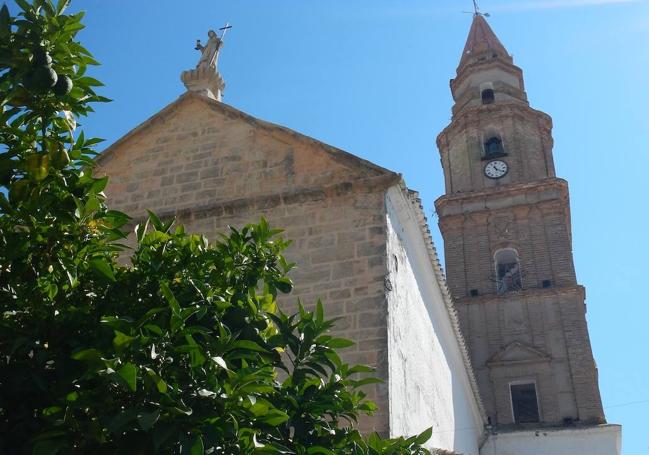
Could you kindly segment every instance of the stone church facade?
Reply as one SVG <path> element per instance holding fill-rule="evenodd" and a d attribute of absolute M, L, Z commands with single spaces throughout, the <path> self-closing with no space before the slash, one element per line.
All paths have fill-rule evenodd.
<path fill-rule="evenodd" d="M 433 426 L 430 447 L 468 454 L 619 454 L 619 426 L 605 424 L 584 314 L 584 290 L 576 282 L 572 261 L 567 184 L 554 176 L 550 117 L 528 107 L 521 73 L 480 14 L 475 16 L 457 76 L 451 85 L 455 101 L 452 123 L 437 137 L 448 190 L 436 203 L 445 244 L 447 278 L 442 273 L 417 192 L 410 191 L 400 175 L 286 128 L 259 120 L 221 102 L 224 83 L 215 65 L 222 42 L 212 34 L 197 68 L 182 74 L 188 92 L 106 149 L 99 159 L 101 169 L 111 177 L 107 192 L 111 205 L 138 219 L 149 208 L 164 217 L 174 217 L 189 230 L 214 238 L 229 225 L 239 226 L 265 217 L 294 241 L 286 255 L 299 266 L 292 274 L 296 289 L 282 305 L 292 305 L 298 298 L 309 307 L 322 297 L 328 317 L 340 317 L 335 334 L 356 340 L 356 346 L 343 352 L 346 362 L 372 364 L 384 382 L 367 388 L 368 396 L 378 404 L 381 411 L 360 423 L 361 429 L 397 436 L 415 433 Z M 483 175 L 488 164 L 492 177 Z"/>

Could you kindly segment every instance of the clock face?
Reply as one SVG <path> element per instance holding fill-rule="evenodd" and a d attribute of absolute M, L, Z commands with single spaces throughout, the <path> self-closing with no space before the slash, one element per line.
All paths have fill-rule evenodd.
<path fill-rule="evenodd" d="M 490 162 L 485 166 L 484 171 L 485 175 L 489 178 L 496 179 L 500 178 L 506 175 L 508 171 L 508 164 L 504 161 L 499 160 L 495 160 Z"/>

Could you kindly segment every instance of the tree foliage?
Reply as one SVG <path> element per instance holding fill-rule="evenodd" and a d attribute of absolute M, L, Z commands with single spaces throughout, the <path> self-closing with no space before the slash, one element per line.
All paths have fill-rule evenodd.
<path fill-rule="evenodd" d="M 204 236 L 192 235 L 151 213 L 135 229 L 136 244 L 127 267 L 117 262 L 130 218 L 107 207 L 103 193 L 108 178 L 93 176 L 96 138 L 87 138 L 76 129 L 79 118 L 92 112 L 91 103 L 108 101 L 93 91 L 100 83 L 84 73 L 96 61 L 75 39 L 83 14 L 66 14 L 67 2 L 16 0 L 21 12 L 13 18 L 5 4 L 0 13 L 0 200 L 0 454 L 150 453 L 217 454 L 428 454 L 420 445 L 430 437 L 430 431 L 408 439 L 385 440 L 374 434 L 364 439 L 353 426 L 361 414 L 371 414 L 376 406 L 366 399 L 360 387 L 377 381 L 368 367 L 346 365 L 336 351 L 353 343 L 330 335 L 333 321 L 325 319 L 320 301 L 314 311 L 287 315 L 276 307 L 277 294 L 290 292 L 292 284 L 287 274 L 292 267 L 281 254 L 288 244 L 264 221 L 235 230 L 212 244 Z"/>

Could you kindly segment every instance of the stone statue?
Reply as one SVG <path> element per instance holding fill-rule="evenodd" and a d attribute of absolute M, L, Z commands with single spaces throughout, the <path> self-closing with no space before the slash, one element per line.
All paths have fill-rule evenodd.
<path fill-rule="evenodd" d="M 196 49 L 201 51 L 201 56 L 196 68 L 209 68 L 216 69 L 216 65 L 219 51 L 222 45 L 222 39 L 218 37 L 216 31 L 211 30 L 207 33 L 209 38 L 207 43 L 204 47 L 197 39 Z"/>
<path fill-rule="evenodd" d="M 219 52 L 223 44 L 223 39 L 228 29 L 233 27 L 226 23 L 226 25 L 218 30 L 222 32 L 220 38 L 214 30 L 209 30 L 208 35 L 209 38 L 206 45 L 202 45 L 200 40 L 196 41 L 195 49 L 201 51 L 201 56 L 197 64 L 195 69 L 183 71 L 181 75 L 181 79 L 188 91 L 200 94 L 214 100 L 221 101 L 225 84 L 217 68 L 217 63 Z"/>

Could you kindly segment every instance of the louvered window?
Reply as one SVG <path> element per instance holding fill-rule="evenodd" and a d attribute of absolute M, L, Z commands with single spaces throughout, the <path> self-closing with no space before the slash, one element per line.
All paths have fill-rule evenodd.
<path fill-rule="evenodd" d="M 511 398 L 512 402 L 513 414 L 515 423 L 534 423 L 540 421 L 536 389 L 536 385 L 533 383 L 526 383 L 524 384 L 510 384 Z"/>

